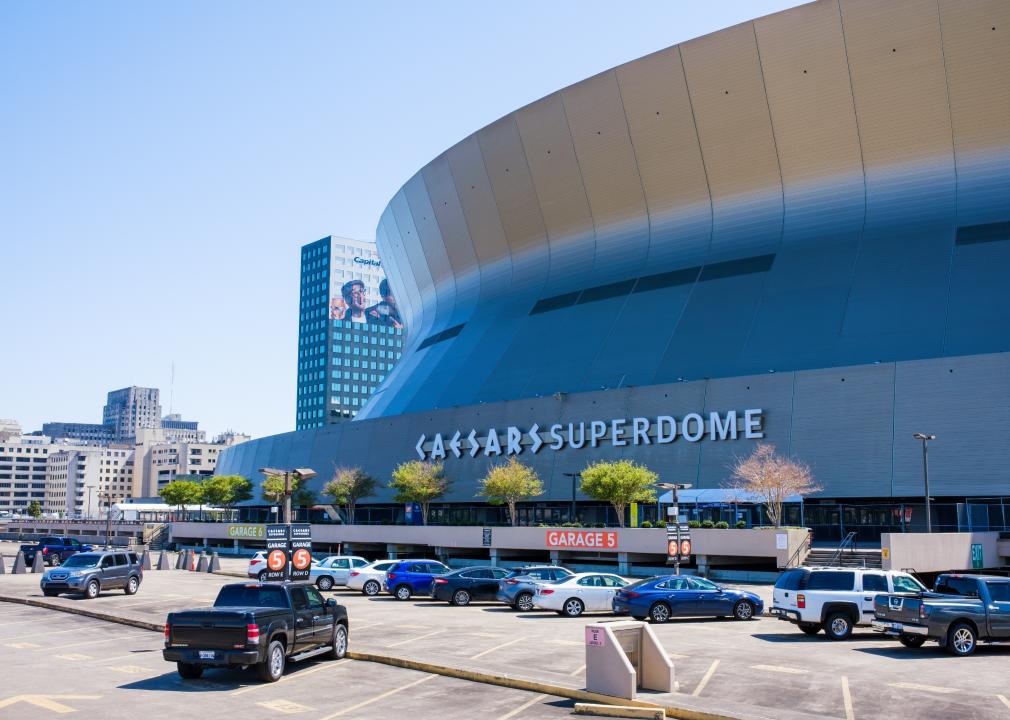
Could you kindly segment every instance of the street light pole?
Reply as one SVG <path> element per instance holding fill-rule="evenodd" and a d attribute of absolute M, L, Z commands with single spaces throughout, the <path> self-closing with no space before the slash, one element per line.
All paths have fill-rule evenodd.
<path fill-rule="evenodd" d="M 111 503 L 112 495 L 110 491 L 106 493 L 107 506 L 106 549 L 111 549 Z"/>
<path fill-rule="evenodd" d="M 912 436 L 922 442 L 925 502 L 925 506 L 927 533 L 932 533 L 931 512 L 931 501 L 929 488 L 928 471 L 928 441 L 936 439 L 936 435 L 930 434 L 916 433 Z"/>
<path fill-rule="evenodd" d="M 574 523 L 576 518 L 576 480 L 581 477 L 581 473 L 577 472 L 572 473 L 566 472 L 562 475 L 571 478 L 572 484 L 571 501 L 570 518 L 570 522 Z"/>
<path fill-rule="evenodd" d="M 677 546 L 677 552 L 674 556 L 675 574 L 680 575 L 680 555 L 682 538 L 681 533 L 678 492 L 678 490 L 691 488 L 692 484 L 656 483 L 657 487 L 663 490 L 670 490 L 672 503 L 668 510 L 668 515 L 672 514 L 675 528 L 674 534 Z M 669 539 L 670 535 L 668 530 L 667 536 Z"/>

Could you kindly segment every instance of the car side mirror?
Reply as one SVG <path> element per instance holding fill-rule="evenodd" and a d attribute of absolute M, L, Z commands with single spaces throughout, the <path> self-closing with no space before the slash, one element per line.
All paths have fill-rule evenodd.
<path fill-rule="evenodd" d="M 337 607 L 337 602 L 335 599 L 331 598 L 326 600 L 326 607 L 331 609 Z"/>

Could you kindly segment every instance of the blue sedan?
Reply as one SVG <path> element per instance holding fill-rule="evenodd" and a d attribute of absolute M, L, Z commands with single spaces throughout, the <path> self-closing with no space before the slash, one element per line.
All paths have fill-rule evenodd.
<path fill-rule="evenodd" d="M 663 623 L 676 616 L 724 616 L 746 621 L 763 612 L 763 602 L 759 596 L 750 592 L 724 588 L 702 578 L 673 575 L 654 577 L 631 584 L 618 591 L 613 600 L 613 611 L 618 614 L 629 614 L 636 619 L 648 619 L 657 623 Z"/>

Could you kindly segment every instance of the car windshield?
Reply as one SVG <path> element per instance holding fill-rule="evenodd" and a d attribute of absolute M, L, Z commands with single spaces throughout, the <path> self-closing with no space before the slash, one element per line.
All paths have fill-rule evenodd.
<path fill-rule="evenodd" d="M 73 568 L 79 568 L 95 566 L 99 560 L 99 556 L 79 554 L 69 557 L 62 565 L 62 567 Z"/>
<path fill-rule="evenodd" d="M 718 586 L 710 581 L 701 578 L 691 577 L 691 582 L 695 587 L 696 589 L 709 590 L 717 590 Z"/>
<path fill-rule="evenodd" d="M 233 585 L 222 587 L 213 607 L 263 607 L 284 608 L 289 607 L 283 588 L 257 585 Z"/>

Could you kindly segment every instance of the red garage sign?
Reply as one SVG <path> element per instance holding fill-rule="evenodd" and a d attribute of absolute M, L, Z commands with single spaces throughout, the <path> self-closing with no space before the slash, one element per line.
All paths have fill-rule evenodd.
<path fill-rule="evenodd" d="M 546 534 L 546 546 L 553 548 L 570 548 L 608 550 L 615 550 L 618 546 L 618 535 L 617 531 L 569 530 L 548 530 Z"/>

